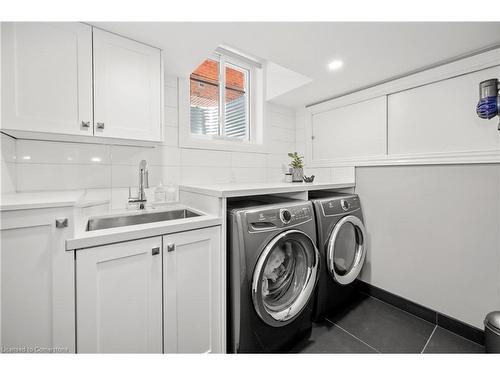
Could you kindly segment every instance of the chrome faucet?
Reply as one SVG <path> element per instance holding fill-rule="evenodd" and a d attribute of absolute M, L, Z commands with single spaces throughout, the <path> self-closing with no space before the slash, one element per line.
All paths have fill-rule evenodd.
<path fill-rule="evenodd" d="M 129 186 L 129 194 L 128 203 L 139 203 L 139 209 L 144 209 L 146 204 L 147 200 L 144 188 L 149 188 L 148 169 L 148 165 L 146 160 L 141 160 L 139 167 L 139 178 L 138 197 L 131 197 L 131 189 Z"/>

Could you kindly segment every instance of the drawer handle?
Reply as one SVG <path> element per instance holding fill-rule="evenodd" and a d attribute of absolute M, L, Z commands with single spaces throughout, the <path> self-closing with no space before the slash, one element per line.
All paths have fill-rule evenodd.
<path fill-rule="evenodd" d="M 153 255 L 158 255 L 160 252 L 160 247 L 154 247 L 156 248 L 152 248 L 152 255 L 155 256 Z"/>
<path fill-rule="evenodd" d="M 171 243 L 173 244 L 168 244 L 167 247 L 167 252 L 170 252 L 175 251 L 175 244 Z"/>
<path fill-rule="evenodd" d="M 98 122 L 96 123 L 97 129 L 103 130 L 101 129 L 104 129 L 105 125 L 103 122 L 102 122 Z"/>
<path fill-rule="evenodd" d="M 81 127 L 84 128 L 89 128 L 90 126 L 90 122 L 88 121 L 82 121 L 81 123 Z"/>

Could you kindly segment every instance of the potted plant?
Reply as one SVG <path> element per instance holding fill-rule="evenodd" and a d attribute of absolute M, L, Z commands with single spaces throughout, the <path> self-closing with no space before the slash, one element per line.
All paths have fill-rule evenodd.
<path fill-rule="evenodd" d="M 292 182 L 302 182 L 303 180 L 303 168 L 304 164 L 303 160 L 304 158 L 303 156 L 299 156 L 297 152 L 292 152 L 294 153 L 288 153 L 288 156 L 292 158 L 292 160 L 290 164 L 290 171 L 292 174 Z"/>

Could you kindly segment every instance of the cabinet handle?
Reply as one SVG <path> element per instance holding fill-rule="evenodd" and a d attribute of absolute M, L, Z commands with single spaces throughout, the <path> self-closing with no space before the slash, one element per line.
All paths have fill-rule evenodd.
<path fill-rule="evenodd" d="M 160 252 L 160 247 L 154 247 L 156 248 L 152 248 L 152 255 L 155 256 L 153 255 L 158 255 Z"/>
<path fill-rule="evenodd" d="M 68 227 L 68 218 L 56 218 L 55 223 L 56 224 L 56 228 L 64 228 Z"/>
<path fill-rule="evenodd" d="M 175 250 L 175 244 L 171 243 L 172 244 L 168 244 L 167 247 L 167 252 L 171 252 Z"/>
<path fill-rule="evenodd" d="M 98 122 L 96 123 L 97 129 L 102 129 L 100 130 L 104 129 L 105 125 L 103 122 Z"/>
<path fill-rule="evenodd" d="M 81 123 L 81 127 L 84 128 L 89 128 L 90 126 L 90 121 L 82 121 Z"/>

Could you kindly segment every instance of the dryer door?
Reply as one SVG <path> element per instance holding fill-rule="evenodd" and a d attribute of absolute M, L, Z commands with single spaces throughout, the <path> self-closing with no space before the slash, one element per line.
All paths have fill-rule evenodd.
<path fill-rule="evenodd" d="M 254 270 L 252 286 L 252 297 L 255 310 L 261 319 L 269 325 L 276 327 L 283 326 L 291 322 L 301 313 L 313 294 L 318 275 L 319 253 L 312 239 L 302 231 L 296 230 L 289 230 L 274 237 L 261 253 Z"/>
<path fill-rule="evenodd" d="M 366 254 L 366 231 L 363 223 L 357 216 L 346 216 L 341 219 L 334 228 L 328 242 L 326 254 L 326 261 L 328 269 L 334 280 L 340 284 L 345 285 L 349 284 L 357 278 L 363 266 Z"/>

